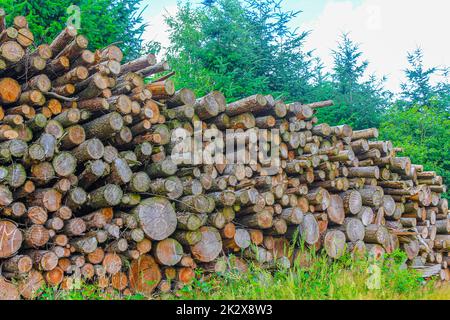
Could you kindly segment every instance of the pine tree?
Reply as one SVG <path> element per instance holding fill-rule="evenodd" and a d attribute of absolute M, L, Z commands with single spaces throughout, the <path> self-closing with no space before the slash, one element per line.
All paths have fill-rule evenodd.
<path fill-rule="evenodd" d="M 221 90 L 231 99 L 237 99 L 251 92 L 273 93 L 278 97 L 284 97 L 289 100 L 305 99 L 311 88 L 310 84 L 312 77 L 310 70 L 311 60 L 310 53 L 302 51 L 307 32 L 299 33 L 288 28 L 290 22 L 299 12 L 283 11 L 281 7 L 281 1 L 269 0 L 217 0 L 208 2 L 206 6 L 194 7 L 188 2 L 180 5 L 177 15 L 166 20 L 170 28 L 171 45 L 169 51 L 171 63 L 177 71 L 176 81 L 181 86 L 188 85 L 196 90 L 199 95 L 213 89 Z"/>
<path fill-rule="evenodd" d="M 378 126 L 380 122 L 382 114 L 387 108 L 392 96 L 390 92 L 384 89 L 385 78 L 378 79 L 376 75 L 366 75 L 369 62 L 363 59 L 363 53 L 360 49 L 360 46 L 352 41 L 348 34 L 342 34 L 336 50 L 332 50 L 332 54 L 334 58 L 334 66 L 330 81 L 318 85 L 335 101 L 335 106 L 326 110 L 320 111 L 318 115 L 321 121 L 327 122 L 331 124 L 340 124 L 347 123 L 358 129 L 363 128 Z"/>
<path fill-rule="evenodd" d="M 337 85 L 337 89 L 340 94 L 344 95 L 348 98 L 348 102 L 351 103 L 353 99 L 353 94 L 357 89 L 361 80 L 365 73 L 369 64 L 367 60 L 361 61 L 362 57 L 362 53 L 360 50 L 359 45 L 354 43 L 346 32 L 341 37 L 337 50 L 332 50 L 332 54 L 334 59 L 333 78 Z"/>
<path fill-rule="evenodd" d="M 283 1 L 275 0 L 246 0 L 247 15 L 252 24 L 257 42 L 255 48 L 259 51 L 258 55 L 262 57 L 259 63 L 255 66 L 259 74 L 264 74 L 269 79 L 268 87 L 271 92 L 275 92 L 285 96 L 289 100 L 298 100 L 306 102 L 310 96 L 312 88 L 311 84 L 313 80 L 313 61 L 312 52 L 304 51 L 304 43 L 309 33 L 308 31 L 299 32 L 290 28 L 289 23 L 299 15 L 302 11 L 287 11 L 282 8 Z"/>
<path fill-rule="evenodd" d="M 401 86 L 402 91 L 401 96 L 404 101 L 400 104 L 407 108 L 415 105 L 424 106 L 432 106 L 440 103 L 438 96 L 445 92 L 447 87 L 445 83 L 441 83 L 436 86 L 432 85 L 431 81 L 434 76 L 446 75 L 446 71 L 436 67 L 425 68 L 423 60 L 424 56 L 422 48 L 417 48 L 412 52 L 407 52 L 407 58 L 409 67 L 404 70 L 406 78 L 406 82 L 402 83 Z"/>

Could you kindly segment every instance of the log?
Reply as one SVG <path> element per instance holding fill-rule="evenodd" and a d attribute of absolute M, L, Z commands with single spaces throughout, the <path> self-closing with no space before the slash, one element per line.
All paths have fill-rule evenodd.
<path fill-rule="evenodd" d="M 125 74 L 127 73 L 139 71 L 148 67 L 152 66 L 156 64 L 156 59 L 155 55 L 151 54 L 148 54 L 148 55 L 138 58 L 122 65 L 121 68 L 120 74 Z"/>
<path fill-rule="evenodd" d="M 20 300 L 20 294 L 18 289 L 16 285 L 8 281 L 3 277 L 0 277 L 0 299 L 3 300 Z"/>
<path fill-rule="evenodd" d="M 373 210 L 369 207 L 363 206 L 360 211 L 359 213 L 358 211 L 357 217 L 360 219 L 364 226 L 367 226 L 373 223 L 375 216 Z"/>
<path fill-rule="evenodd" d="M 448 234 L 450 231 L 450 220 L 447 218 L 442 220 L 437 220 L 435 225 L 436 225 L 438 235 L 439 234 Z"/>
<path fill-rule="evenodd" d="M 0 258 L 7 258 L 15 254 L 20 248 L 22 244 L 23 238 L 22 234 L 15 223 L 11 221 L 7 220 L 0 220 L 0 225 L 1 239 L 2 239 L 0 247 Z"/>
<path fill-rule="evenodd" d="M 4 261 L 2 266 L 3 270 L 9 273 L 11 273 L 15 275 L 22 275 L 27 273 L 32 269 L 33 263 L 32 259 L 27 255 L 16 255 Z"/>
<path fill-rule="evenodd" d="M 153 181 L 149 183 L 149 188 L 153 194 L 161 195 L 166 196 L 172 199 L 176 199 L 181 197 L 183 193 L 183 186 L 181 180 L 177 177 L 171 176 L 164 179 L 160 178 Z"/>
<path fill-rule="evenodd" d="M 233 237 L 228 239 L 224 239 L 223 241 L 223 245 L 226 250 L 235 251 L 233 252 L 238 252 L 249 247 L 251 244 L 251 240 L 250 235 L 248 231 L 244 229 L 236 229 Z"/>
<path fill-rule="evenodd" d="M 83 234 L 86 230 L 86 225 L 84 221 L 80 218 L 75 218 L 68 220 L 65 222 L 64 229 L 65 234 L 69 236 L 78 236 Z"/>
<path fill-rule="evenodd" d="M 251 228 L 264 229 L 268 229 L 272 227 L 273 223 L 273 216 L 272 214 L 269 210 L 265 209 L 264 210 L 257 213 L 247 215 L 237 219 L 238 222 L 243 225 Z"/>
<path fill-rule="evenodd" d="M 287 208 L 283 209 L 281 213 L 281 217 L 290 225 L 298 225 L 302 223 L 304 218 L 304 213 L 301 209 L 297 207 L 292 207 L 294 208 Z"/>
<path fill-rule="evenodd" d="M 3 104 L 10 104 L 16 102 L 20 98 L 21 92 L 21 87 L 18 82 L 14 79 L 10 78 L 1 78 L 0 81 L 0 102 Z"/>
<path fill-rule="evenodd" d="M 118 272 L 111 277 L 111 284 L 113 288 L 117 290 L 122 291 L 127 287 L 128 283 L 128 278 L 126 274 L 122 272 Z"/>
<path fill-rule="evenodd" d="M 210 119 L 218 115 L 220 111 L 221 107 L 218 102 L 214 96 L 214 92 L 196 100 L 194 107 L 196 115 L 202 120 L 205 120 Z"/>
<path fill-rule="evenodd" d="M 53 158 L 52 164 L 56 174 L 61 177 L 66 177 L 74 173 L 76 169 L 76 166 L 77 160 L 71 153 L 67 152 L 62 152 L 58 154 Z"/>
<path fill-rule="evenodd" d="M 153 290 L 156 288 L 162 277 L 161 272 L 156 262 L 152 257 L 147 255 L 143 255 L 138 259 L 132 261 L 129 271 L 128 276 L 130 288 L 136 292 L 144 294 L 148 296 L 152 294 Z"/>
<path fill-rule="evenodd" d="M 183 249 L 180 243 L 175 240 L 170 238 L 166 238 L 165 240 L 159 241 L 153 249 L 154 251 L 154 256 L 157 262 L 160 264 L 168 266 L 174 266 L 180 261 L 183 256 Z"/>
<path fill-rule="evenodd" d="M 26 253 L 30 256 L 31 260 L 32 258 L 34 268 L 38 270 L 44 271 L 48 271 L 52 270 L 57 267 L 58 262 L 58 258 L 54 252 L 45 250 L 31 250 Z"/>
<path fill-rule="evenodd" d="M 52 42 L 50 45 L 50 49 L 52 50 L 53 57 L 59 54 L 73 39 L 77 35 L 77 31 L 75 27 L 69 25 L 62 31 L 59 34 Z"/>
<path fill-rule="evenodd" d="M 177 207 L 180 211 L 184 211 L 189 212 L 189 211 L 198 213 L 202 214 L 203 213 L 210 213 L 214 210 L 215 206 L 214 200 L 203 195 L 198 195 L 194 196 L 186 196 L 181 198 L 179 203 L 177 201 Z"/>
<path fill-rule="evenodd" d="M 26 276 L 19 281 L 18 286 L 19 291 L 21 296 L 26 299 L 30 300 L 35 298 L 43 292 L 40 291 L 45 284 L 45 281 L 43 276 L 40 272 L 35 270 L 31 270 Z"/>
<path fill-rule="evenodd" d="M 379 179 L 380 175 L 380 172 L 378 167 L 376 166 L 372 166 L 374 167 L 351 167 L 348 169 L 349 177 L 352 178 L 356 177 L 361 178 L 372 178 Z"/>
<path fill-rule="evenodd" d="M 169 201 L 163 198 L 153 197 L 144 200 L 129 212 L 134 215 L 139 223 L 140 227 L 150 239 L 159 241 L 168 237 L 175 231 L 177 224 L 177 217 L 175 212 Z"/>
<path fill-rule="evenodd" d="M 377 129 L 375 128 L 369 128 L 371 129 L 358 130 L 354 130 L 352 136 L 352 141 L 360 139 L 366 139 L 377 138 L 379 134 Z"/>
<path fill-rule="evenodd" d="M 200 228 L 201 226 L 205 224 L 207 219 L 207 215 L 205 214 L 200 214 L 185 212 L 179 212 L 175 215 L 177 215 L 177 229 L 189 231 L 194 231 Z"/>
<path fill-rule="evenodd" d="M 151 163 L 147 168 L 146 166 L 146 171 L 151 178 L 166 177 L 168 177 L 174 175 L 177 169 L 177 165 L 170 159 L 164 159 L 164 160 L 157 162 Z"/>
<path fill-rule="evenodd" d="M 355 218 L 345 218 L 345 219 L 342 225 L 338 227 L 339 230 L 344 232 L 346 239 L 346 241 L 351 242 L 357 242 L 363 240 L 365 235 L 365 225 L 359 219 Z"/>
<path fill-rule="evenodd" d="M 265 110 L 267 106 L 267 99 L 262 95 L 258 95 L 260 94 L 245 98 L 241 100 L 228 104 L 225 113 L 230 116 L 234 116 L 245 113 L 252 113 L 261 112 Z"/>
<path fill-rule="evenodd" d="M 26 245 L 32 247 L 41 247 L 43 246 L 49 241 L 50 237 L 48 230 L 43 226 L 41 225 L 33 225 L 26 229 L 23 236 L 26 244 Z"/>
<path fill-rule="evenodd" d="M 1 44 L 0 48 L 1 56 L 3 59 L 9 63 L 16 63 L 20 61 L 25 55 L 25 52 L 21 45 L 15 41 L 10 40 L 5 42 Z"/>
<path fill-rule="evenodd" d="M 328 255 L 329 256 L 334 259 L 337 259 L 342 256 L 345 252 L 345 247 L 346 241 L 345 243 L 346 238 L 345 234 L 341 231 L 337 230 L 328 231 L 324 238 L 324 246 L 325 250 Z"/>
<path fill-rule="evenodd" d="M 83 172 L 80 174 L 79 179 L 79 184 L 83 186 L 85 187 L 83 188 L 88 188 L 91 186 L 104 175 L 107 169 L 106 168 L 106 163 L 101 160 L 95 160 L 90 162 L 86 165 L 86 166 Z"/>
<path fill-rule="evenodd" d="M 71 241 L 71 246 L 73 246 L 77 252 L 85 254 L 89 254 L 95 252 L 97 249 L 98 242 L 96 237 L 90 236 L 92 237 L 87 236 L 89 237 L 84 237 L 78 238 L 72 242 Z"/>
<path fill-rule="evenodd" d="M 123 158 L 117 157 L 111 164 L 111 170 L 107 180 L 111 184 L 119 186 L 130 182 L 133 176 L 133 173 L 126 160 L 122 159 Z"/>
<path fill-rule="evenodd" d="M 340 195 L 343 200 L 345 213 L 348 214 L 355 215 L 359 213 L 361 211 L 362 207 L 362 198 L 360 194 L 357 190 L 349 190 L 345 192 L 340 194 Z"/>
<path fill-rule="evenodd" d="M 198 230 L 202 233 L 202 240 L 193 246 L 191 248 L 191 252 L 194 258 L 195 259 L 201 262 L 210 262 L 216 259 L 220 253 L 222 249 L 222 241 L 219 232 L 215 228 L 209 227 L 202 227 Z"/>
<path fill-rule="evenodd" d="M 43 208 L 39 206 L 34 206 L 29 208 L 28 209 L 27 216 L 30 221 L 34 224 L 43 225 L 45 224 L 48 218 L 47 211 Z"/>
<path fill-rule="evenodd" d="M 184 88 L 175 92 L 173 96 L 166 102 L 169 107 L 174 108 L 172 107 L 187 106 L 192 106 L 194 105 L 196 101 L 195 94 L 190 90 L 186 88 Z"/>
<path fill-rule="evenodd" d="M 388 246 L 389 238 L 389 233 L 387 229 L 383 226 L 381 225 L 372 224 L 367 226 L 366 225 L 365 231 L 364 240 L 366 243 L 379 244 L 383 246 L 384 247 Z"/>
<path fill-rule="evenodd" d="M 300 239 L 310 245 L 312 245 L 316 243 L 319 239 L 319 228 L 318 224 L 316 220 L 312 214 L 306 214 L 304 217 L 303 222 L 299 225 L 298 230 Z"/>
<path fill-rule="evenodd" d="M 329 221 L 335 224 L 343 224 L 345 217 L 344 203 L 342 199 L 339 195 L 331 195 L 330 198 L 330 204 L 328 208 L 327 209 L 327 213 Z"/>
<path fill-rule="evenodd" d="M 123 195 L 122 189 L 116 185 L 108 184 L 93 191 L 89 194 L 89 198 L 88 205 L 92 208 L 96 209 L 98 208 L 115 206 L 119 204 Z"/>
<path fill-rule="evenodd" d="M 202 233 L 197 230 L 193 231 L 177 231 L 173 234 L 173 238 L 183 245 L 187 246 L 191 246 L 196 244 L 201 241 L 202 237 Z"/>
<path fill-rule="evenodd" d="M 390 217 L 394 215 L 396 209 L 396 205 L 394 199 L 389 195 L 384 195 L 383 198 L 382 203 L 385 215 L 388 217 Z"/>
<path fill-rule="evenodd" d="M 97 160 L 101 158 L 104 154 L 104 147 L 101 141 L 97 138 L 93 138 L 83 142 L 79 146 L 72 150 L 72 155 L 76 158 L 78 162 L 82 162 L 90 160 Z"/>
<path fill-rule="evenodd" d="M 102 140 L 106 139 L 118 132 L 122 129 L 123 125 L 123 118 L 119 113 L 115 112 L 111 112 L 94 120 L 83 125 L 86 135 L 88 139 L 92 138 L 96 138 Z"/>
<path fill-rule="evenodd" d="M 102 260 L 102 265 L 105 269 L 106 272 L 111 275 L 117 274 L 121 270 L 122 266 L 122 261 L 120 257 L 115 253 L 107 253 L 104 257 L 103 262 Z"/>
<path fill-rule="evenodd" d="M 382 204 L 383 198 L 384 193 L 382 188 L 378 187 L 370 187 L 366 186 L 364 189 L 360 189 L 359 192 L 361 194 L 363 205 L 378 207 Z"/>

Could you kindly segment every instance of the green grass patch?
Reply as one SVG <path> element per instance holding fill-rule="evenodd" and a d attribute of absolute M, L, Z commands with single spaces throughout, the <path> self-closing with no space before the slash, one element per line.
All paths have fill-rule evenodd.
<path fill-rule="evenodd" d="M 415 271 L 405 268 L 406 255 L 402 252 L 397 251 L 388 255 L 381 261 L 374 261 L 368 258 L 354 260 L 348 255 L 330 263 L 329 259 L 325 256 L 312 256 L 308 266 L 300 266 L 297 262 L 289 269 L 280 269 L 273 271 L 264 270 L 255 265 L 250 265 L 247 273 L 232 271 L 222 274 L 214 275 L 207 279 L 201 277 L 175 294 L 164 297 L 170 299 L 238 299 L 261 300 L 269 299 L 298 300 L 332 299 L 337 300 L 360 299 L 416 299 L 439 298 L 446 299 L 450 298 L 450 288 L 441 288 L 437 295 L 436 280 L 425 281 Z"/>

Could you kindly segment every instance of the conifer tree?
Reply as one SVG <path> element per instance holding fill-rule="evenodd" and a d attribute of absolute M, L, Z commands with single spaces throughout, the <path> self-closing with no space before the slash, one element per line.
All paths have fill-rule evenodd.
<path fill-rule="evenodd" d="M 312 88 L 310 84 L 313 76 L 310 70 L 312 57 L 310 53 L 304 51 L 303 45 L 308 33 L 294 31 L 289 28 L 289 23 L 300 13 L 282 10 L 281 1 L 275 0 L 218 0 L 214 1 L 205 1 L 203 6 L 195 6 L 188 2 L 181 4 L 176 15 L 167 19 L 170 30 L 171 44 L 168 51 L 172 64 L 177 71 L 176 81 L 181 86 L 188 85 L 201 94 L 213 89 L 221 90 L 231 99 L 237 99 L 251 92 L 271 93 L 291 101 L 300 99 L 306 101 Z"/>
<path fill-rule="evenodd" d="M 406 81 L 401 84 L 401 97 L 403 101 L 398 105 L 408 108 L 416 105 L 425 106 L 449 108 L 449 89 L 448 74 L 449 70 L 445 68 L 439 68 L 434 66 L 426 68 L 423 61 L 424 55 L 422 48 L 416 48 L 413 52 L 407 52 L 408 68 L 404 70 Z M 439 78 L 442 77 L 446 80 L 433 84 L 432 82 L 433 78 Z"/>
<path fill-rule="evenodd" d="M 347 33 L 343 33 L 337 47 L 332 53 L 334 60 L 334 64 L 333 71 L 331 75 L 331 80 L 332 91 L 328 90 L 329 95 L 335 102 L 335 106 L 319 112 L 319 116 L 320 120 L 333 124 L 338 124 L 347 123 L 358 129 L 363 128 L 378 126 L 380 122 L 382 115 L 389 105 L 391 97 L 391 93 L 383 88 L 386 78 L 379 79 L 376 75 L 367 75 L 367 70 L 369 62 L 363 59 L 363 54 L 358 44 L 354 43 Z"/>

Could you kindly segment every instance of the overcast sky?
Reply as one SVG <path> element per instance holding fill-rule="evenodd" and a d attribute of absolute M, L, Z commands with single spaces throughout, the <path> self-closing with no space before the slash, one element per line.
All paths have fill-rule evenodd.
<path fill-rule="evenodd" d="M 406 52 L 411 51 L 420 46 L 424 51 L 425 57 L 424 61 L 426 66 L 450 66 L 450 43 L 449 39 L 450 25 L 450 0 L 295 0 L 284 0 L 284 7 L 288 10 L 299 10 L 304 11 L 292 23 L 292 27 L 311 31 L 306 43 L 306 49 L 316 49 L 315 54 L 320 57 L 326 66 L 331 67 L 332 63 L 331 51 L 335 46 L 341 32 L 349 32 L 352 39 L 360 45 L 366 59 L 370 61 L 369 72 L 374 72 L 380 76 L 385 74 L 388 78 L 387 87 L 393 91 L 398 91 L 400 84 L 404 79 L 402 70 L 407 66 Z M 177 13 L 177 0 L 143 0 L 143 7 L 147 6 L 144 15 L 145 20 L 149 25 L 143 37 L 147 40 L 155 40 L 161 42 L 164 46 L 168 46 L 167 28 L 164 22 L 164 15 Z M 199 0 L 190 0 L 198 4 Z"/>

